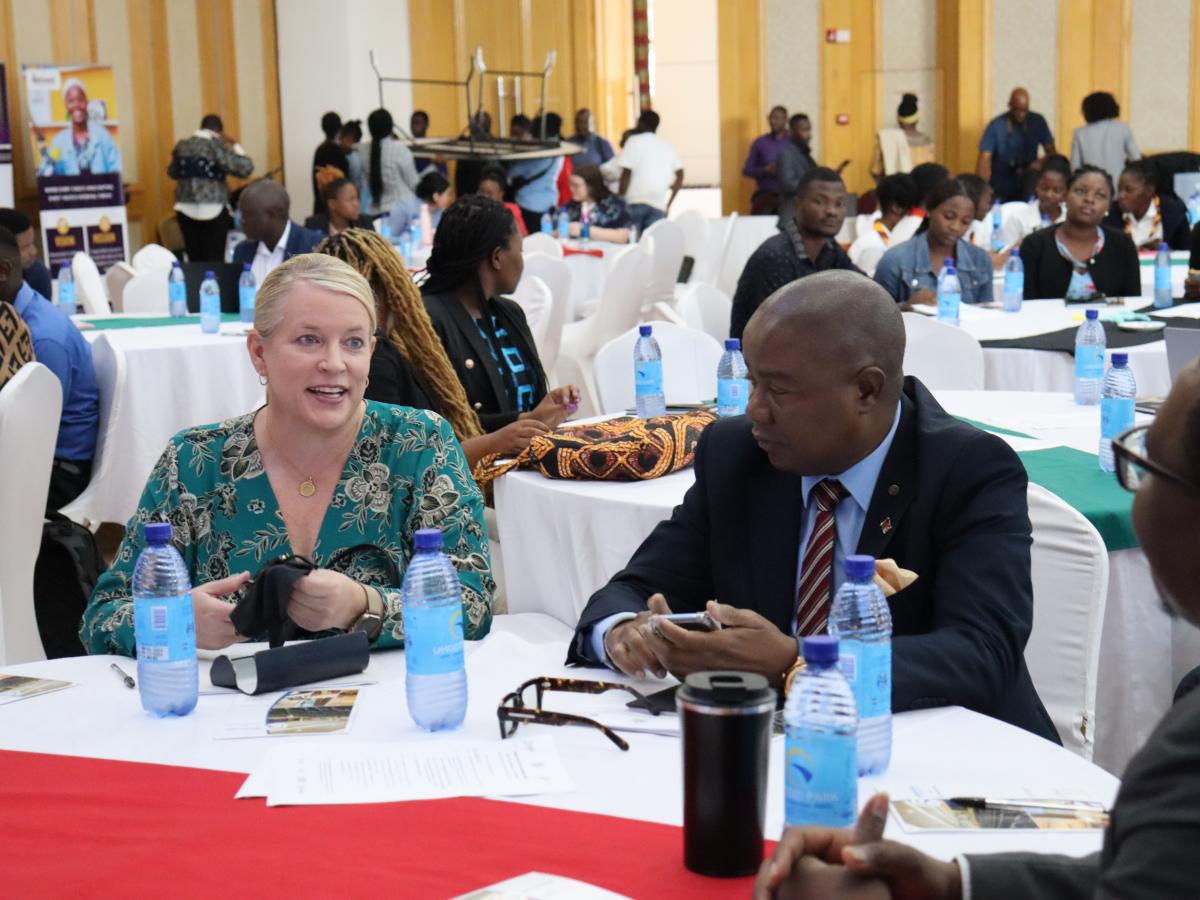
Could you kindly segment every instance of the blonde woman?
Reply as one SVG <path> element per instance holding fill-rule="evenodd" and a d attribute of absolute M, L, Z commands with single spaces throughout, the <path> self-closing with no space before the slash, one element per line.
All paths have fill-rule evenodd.
<path fill-rule="evenodd" d="M 287 608 L 290 619 L 313 637 L 329 631 L 364 630 L 377 648 L 404 643 L 398 582 L 412 553 L 412 534 L 419 528 L 438 527 L 461 578 L 466 637 L 479 639 L 489 631 L 494 588 L 483 521 L 483 501 L 450 425 L 437 414 L 364 401 L 376 325 L 375 302 L 369 284 L 350 266 L 327 255 L 305 254 L 281 264 L 264 280 L 256 301 L 254 328 L 247 340 L 250 361 L 266 386 L 267 403 L 257 411 L 216 424 L 187 429 L 174 436 L 153 470 L 112 567 L 100 578 L 84 616 L 80 637 L 90 653 L 135 654 L 131 581 L 146 522 L 167 520 L 192 577 L 197 647 L 215 649 L 243 639 L 230 624 L 231 599 L 267 563 L 289 553 L 308 557 L 318 568 L 298 581 Z"/>

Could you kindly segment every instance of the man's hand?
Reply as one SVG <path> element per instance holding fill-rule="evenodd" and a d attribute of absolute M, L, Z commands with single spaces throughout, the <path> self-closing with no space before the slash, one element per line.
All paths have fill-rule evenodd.
<path fill-rule="evenodd" d="M 605 638 L 605 647 L 612 662 L 619 671 L 638 679 L 648 672 L 658 678 L 665 678 L 666 672 L 645 639 L 641 626 L 647 623 L 651 615 L 671 613 L 663 594 L 654 594 L 649 598 L 647 611 L 638 614 L 635 618 L 619 623 L 610 629 Z"/>
<path fill-rule="evenodd" d="M 688 631 L 668 621 L 652 618 L 638 626 L 642 636 L 660 665 L 681 680 L 693 672 L 724 669 L 762 673 L 773 685 L 780 685 L 783 674 L 797 658 L 797 645 L 794 637 L 782 633 L 774 624 L 755 612 L 709 601 L 706 608 L 709 614 L 724 626 L 720 631 L 709 633 Z"/>

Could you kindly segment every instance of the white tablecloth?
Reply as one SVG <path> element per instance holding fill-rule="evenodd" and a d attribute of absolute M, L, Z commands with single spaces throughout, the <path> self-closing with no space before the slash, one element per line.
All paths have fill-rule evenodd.
<path fill-rule="evenodd" d="M 5 668 L 4 672 L 76 681 L 77 687 L 0 707 L 0 748 L 248 772 L 280 738 L 213 740 L 239 697 L 202 695 L 194 714 L 181 719 L 153 719 L 141 710 L 136 691 L 126 690 L 109 669 L 112 657 L 82 657 Z M 860 780 L 859 803 L 880 789 L 902 798 L 915 786 L 938 786 L 953 792 L 996 796 L 1026 789 L 1066 789 L 1110 804 L 1119 784 L 1111 775 L 1053 744 L 1001 722 L 955 707 L 896 716 L 892 764 L 886 775 Z M 629 734 L 630 752 L 621 752 L 595 730 L 528 725 L 529 732 L 552 735 L 577 788 L 574 792 L 523 798 L 518 802 L 681 825 L 681 756 L 678 737 Z M 531 676 L 560 674 L 586 678 L 588 673 L 562 666 L 569 629 L 544 617 L 500 616 L 486 641 L 468 645 L 469 709 L 463 729 L 452 736 L 498 741 L 496 708 L 501 697 Z M 287 742 L 418 742 L 444 739 L 418 731 L 407 715 L 404 690 L 404 656 L 400 650 L 374 653 L 367 673 L 379 682 L 363 688 L 351 733 L 343 737 L 290 737 Z M 946 859 L 960 852 L 1027 850 L 1082 855 L 1100 848 L 1100 832 L 1005 831 L 914 836 L 904 832 L 891 820 L 886 835 Z M 766 836 L 777 839 L 782 830 L 782 737 L 772 741 L 766 823 Z M 603 721 L 605 709 L 621 708 L 626 699 L 612 694 L 591 697 L 551 693 L 544 702 L 547 709 L 583 712 Z M 277 695 L 258 697 L 264 712 Z M 132 671 L 132 660 L 119 661 Z"/>
<path fill-rule="evenodd" d="M 89 488 L 64 510 L 72 519 L 124 523 L 135 510 L 148 476 L 171 436 L 183 428 L 215 422 L 253 410 L 263 402 L 264 391 L 249 359 L 244 335 L 205 335 L 195 323 L 182 325 L 83 331 L 92 346 L 98 372 L 124 372 L 124 377 L 100 385 L 102 407 L 110 409 L 106 427 L 102 413 L 96 462 Z"/>
<path fill-rule="evenodd" d="M 591 594 L 624 567 L 638 546 L 660 521 L 667 518 L 695 480 L 691 469 L 647 482 L 619 483 L 552 480 L 534 472 L 511 472 L 496 481 L 495 494 L 509 612 L 543 612 L 573 626 Z M 1095 759 L 1111 771 L 1122 771 L 1133 751 L 1142 744 L 1169 705 L 1177 679 L 1200 663 L 1200 632 L 1172 622 L 1162 611 L 1141 549 L 1110 552 L 1110 583 L 1102 639 L 1102 664 L 1098 690 Z M 1098 442 L 1098 408 L 1076 408 L 1068 395 L 1028 395 L 987 392 L 937 392 L 949 412 L 1031 435 L 1045 441 L 1095 453 Z M 1025 450 L 1037 442 L 1008 439 Z"/>

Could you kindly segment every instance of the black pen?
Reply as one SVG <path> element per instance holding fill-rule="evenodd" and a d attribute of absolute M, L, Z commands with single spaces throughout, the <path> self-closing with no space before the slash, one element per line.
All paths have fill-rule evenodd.
<path fill-rule="evenodd" d="M 115 662 L 110 665 L 111 670 L 122 680 L 126 688 L 130 689 L 134 689 L 136 685 L 134 678 L 121 669 Z"/>
<path fill-rule="evenodd" d="M 1044 802 L 1038 801 L 1027 801 L 1012 799 L 999 799 L 980 797 L 952 797 L 946 802 L 959 807 L 973 809 L 987 809 L 1009 811 L 1019 811 L 1049 815 L 1075 815 L 1083 813 L 1108 813 L 1105 809 L 1096 807 L 1085 801 Z"/>

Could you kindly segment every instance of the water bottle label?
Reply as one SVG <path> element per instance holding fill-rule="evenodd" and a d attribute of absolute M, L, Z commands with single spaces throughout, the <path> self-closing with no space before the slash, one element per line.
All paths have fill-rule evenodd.
<path fill-rule="evenodd" d="M 718 410 L 723 415 L 739 415 L 745 412 L 749 394 L 749 379 L 727 378 L 718 380 Z"/>
<path fill-rule="evenodd" d="M 1077 345 L 1075 356 L 1075 378 L 1080 379 L 1099 379 L 1103 377 L 1105 347 L 1101 346 L 1089 345 Z"/>
<path fill-rule="evenodd" d="M 865 642 L 854 639 L 841 639 L 839 647 L 839 667 L 853 689 L 860 719 L 890 714 L 891 709 L 891 678 L 892 670 L 890 641 L 878 642 Z"/>
<path fill-rule="evenodd" d="M 937 300 L 937 319 L 944 319 L 957 320 L 959 317 L 961 298 L 961 293 L 939 293 Z"/>
<path fill-rule="evenodd" d="M 653 360 L 651 361 L 638 361 L 635 365 L 635 378 L 636 394 L 640 396 L 647 394 L 661 394 L 663 391 L 662 360 Z"/>
<path fill-rule="evenodd" d="M 785 817 L 787 825 L 808 825 L 843 826 L 853 824 L 857 812 L 857 742 L 854 734 L 825 734 L 790 728 L 785 743 Z"/>
<path fill-rule="evenodd" d="M 1156 266 L 1154 280 L 1155 291 L 1171 291 L 1172 285 L 1171 271 L 1169 266 Z"/>
<path fill-rule="evenodd" d="M 453 673 L 463 668 L 464 662 L 462 607 L 458 604 L 446 604 L 404 603 L 404 619 L 407 672 L 419 675 L 436 675 Z"/>
<path fill-rule="evenodd" d="M 1004 294 L 1023 296 L 1024 282 L 1024 272 L 1006 272 L 1004 278 Z"/>
<path fill-rule="evenodd" d="M 176 662 L 185 661 L 195 656 L 195 626 L 190 593 L 164 598 L 134 598 L 135 636 L 138 660 L 145 662 Z"/>
<path fill-rule="evenodd" d="M 1135 398 L 1112 398 L 1106 397 L 1101 399 L 1101 434 L 1104 439 L 1110 440 L 1134 425 L 1135 417 Z"/>

